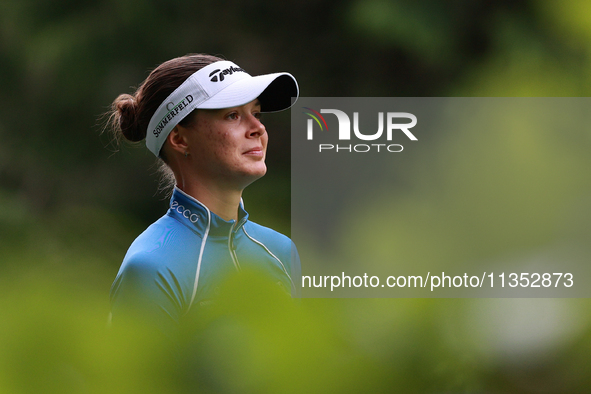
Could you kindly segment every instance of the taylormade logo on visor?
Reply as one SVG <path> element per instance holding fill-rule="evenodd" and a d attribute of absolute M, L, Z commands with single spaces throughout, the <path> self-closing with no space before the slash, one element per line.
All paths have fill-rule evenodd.
<path fill-rule="evenodd" d="M 153 134 L 157 137 L 159 136 L 164 128 L 169 122 L 189 105 L 193 100 L 193 95 L 188 95 L 176 105 L 172 102 L 168 103 L 166 107 L 169 112 L 162 118 L 153 131 Z"/>
<path fill-rule="evenodd" d="M 224 75 L 231 75 L 235 72 L 244 72 L 246 71 L 239 67 L 230 66 L 232 67 L 230 67 L 223 70 L 219 69 L 213 70 L 209 75 L 210 79 L 211 77 L 210 81 L 215 82 L 222 81 L 225 79 Z"/>

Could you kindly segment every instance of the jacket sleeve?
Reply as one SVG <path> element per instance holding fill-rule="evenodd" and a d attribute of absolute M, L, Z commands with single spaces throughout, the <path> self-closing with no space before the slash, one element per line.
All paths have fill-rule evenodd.
<path fill-rule="evenodd" d="M 145 256 L 138 255 L 125 260 L 112 286 L 110 294 L 111 302 L 111 313 L 112 325 L 116 326 L 124 318 L 135 318 L 150 328 L 156 327 L 167 335 L 174 335 L 178 330 L 181 308 L 178 301 L 174 295 L 174 278 L 170 278 L 170 272 L 164 273 L 160 272 L 158 265 L 153 263 Z"/>

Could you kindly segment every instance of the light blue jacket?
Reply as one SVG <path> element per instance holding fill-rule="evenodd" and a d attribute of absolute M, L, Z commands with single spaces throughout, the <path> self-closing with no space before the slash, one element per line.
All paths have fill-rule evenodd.
<path fill-rule="evenodd" d="M 296 248 L 289 238 L 273 230 L 248 221 L 248 215 L 241 203 L 238 221 L 225 221 L 195 199 L 175 187 L 171 200 L 170 208 L 166 214 L 146 229 L 130 246 L 111 289 L 111 307 L 113 323 L 116 324 L 118 316 L 130 308 L 134 309 L 141 308 L 158 320 L 161 327 L 176 325 L 191 310 L 210 303 L 216 292 L 221 281 L 226 274 L 246 268 L 259 268 L 269 275 L 273 281 L 295 296 L 300 274 L 299 258 Z"/>

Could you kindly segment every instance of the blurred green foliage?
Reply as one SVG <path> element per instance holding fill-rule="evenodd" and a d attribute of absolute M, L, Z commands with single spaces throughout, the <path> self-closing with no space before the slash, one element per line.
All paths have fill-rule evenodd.
<path fill-rule="evenodd" d="M 254 74 L 284 70 L 297 76 L 303 96 L 588 96 L 591 90 L 591 15 L 587 1 L 387 0 L 289 0 L 282 3 L 223 1 L 173 3 L 160 0 L 111 0 L 83 1 L 3 0 L 0 4 L 0 309 L 0 393 L 303 392 L 441 392 L 558 393 L 588 391 L 591 354 L 590 306 L 587 300 L 455 300 L 417 299 L 303 300 L 299 306 L 275 296 L 255 275 L 236 279 L 229 286 L 234 289 L 177 349 L 153 340 L 153 335 L 131 319 L 116 332 L 107 330 L 108 290 L 128 245 L 140 231 L 164 212 L 167 202 L 155 196 L 154 160 L 146 149 L 125 147 L 115 154 L 98 120 L 118 94 L 132 91 L 147 75 L 149 69 L 170 58 L 192 52 L 221 54 Z M 514 250 L 524 244 L 543 250 L 563 222 L 560 239 L 589 243 L 588 130 L 565 130 L 564 136 L 493 135 L 478 144 L 480 151 L 454 151 L 453 140 L 443 151 L 432 145 L 430 153 L 441 170 L 434 185 L 417 185 L 390 213 L 402 252 L 409 259 L 463 256 L 465 262 Z M 255 221 L 289 233 L 289 114 L 276 114 L 265 118 L 270 137 L 269 174 L 245 192 L 246 207 Z M 507 236 L 462 248 L 441 223 L 450 223 L 470 237 L 472 228 L 485 222 L 493 228 L 514 217 L 526 221 L 541 211 L 548 212 L 535 233 L 525 232 L 519 243 Z M 503 179 L 508 197 L 480 181 L 470 169 L 501 150 L 506 156 L 501 168 L 484 168 L 488 179 Z M 462 197 L 468 194 L 482 202 L 514 201 L 500 216 L 477 209 L 469 213 Z M 422 212 L 428 223 L 436 223 L 417 246 L 415 235 L 426 228 L 413 227 L 408 212 Z M 516 193 L 514 187 L 546 195 L 544 207 L 529 207 L 527 196 Z M 411 177 L 428 180 L 429 174 L 418 164 L 399 186 Z"/>

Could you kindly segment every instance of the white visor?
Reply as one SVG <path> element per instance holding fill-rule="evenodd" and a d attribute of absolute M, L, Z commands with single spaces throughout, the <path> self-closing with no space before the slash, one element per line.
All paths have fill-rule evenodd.
<path fill-rule="evenodd" d="M 219 109 L 240 106 L 259 98 L 262 112 L 271 112 L 280 111 L 291 107 L 297 98 L 299 92 L 297 82 L 290 73 L 279 73 L 269 74 L 252 77 L 231 61 L 218 61 L 207 66 L 194 73 L 177 88 L 158 108 L 150 120 L 146 136 L 146 145 L 151 152 L 158 156 L 163 145 L 168 135 L 177 124 L 195 109 Z"/>

